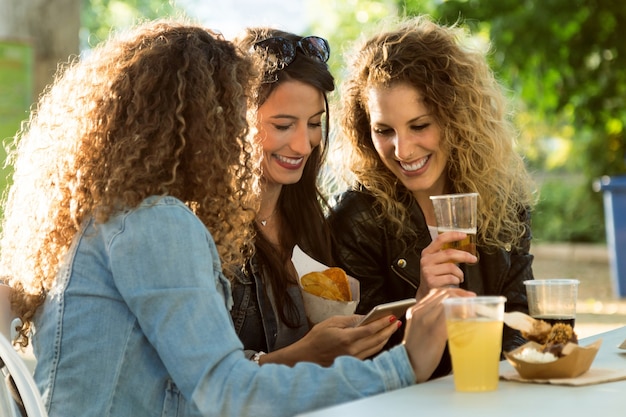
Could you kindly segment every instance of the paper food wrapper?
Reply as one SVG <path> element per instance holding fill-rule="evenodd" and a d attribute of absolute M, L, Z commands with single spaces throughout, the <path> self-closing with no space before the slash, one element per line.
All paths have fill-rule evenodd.
<path fill-rule="evenodd" d="M 592 368 L 580 376 L 572 378 L 529 379 L 524 379 L 519 374 L 514 371 L 507 372 L 501 375 L 501 379 L 509 381 L 528 383 L 534 383 L 571 386 L 583 386 L 618 381 L 626 379 L 626 370 L 618 369 L 610 369 Z"/>
<path fill-rule="evenodd" d="M 339 315 L 350 315 L 354 313 L 359 302 L 360 292 L 359 281 L 348 275 L 352 296 L 352 301 L 346 302 L 330 300 L 314 295 L 302 290 L 305 311 L 310 322 L 316 324 L 332 316 Z M 308 273 L 317 271 L 320 272 L 329 268 L 329 267 L 317 261 L 306 254 L 296 245 L 293 252 L 292 260 L 297 272 L 299 278 Z"/>
<path fill-rule="evenodd" d="M 550 379 L 573 378 L 580 376 L 589 370 L 594 359 L 603 341 L 600 339 L 585 347 L 572 343 L 568 343 L 563 349 L 564 356 L 560 357 L 556 361 L 545 363 L 534 363 L 523 361 L 514 356 L 526 348 L 533 348 L 540 352 L 542 345 L 534 342 L 527 343 L 510 352 L 504 354 L 509 363 L 513 366 L 521 377 L 528 380 L 545 380 Z"/>

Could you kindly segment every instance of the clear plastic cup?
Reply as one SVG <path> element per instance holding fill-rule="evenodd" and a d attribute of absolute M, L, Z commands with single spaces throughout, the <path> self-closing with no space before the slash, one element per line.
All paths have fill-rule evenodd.
<path fill-rule="evenodd" d="M 454 383 L 456 391 L 467 392 L 480 392 L 497 390 L 499 378 L 499 365 L 501 356 L 504 309 L 506 298 L 502 296 L 479 296 L 477 297 L 468 297 L 448 298 L 443 301 L 447 327 L 449 349 L 452 361 Z"/>
<path fill-rule="evenodd" d="M 579 281 L 575 279 L 538 279 L 524 281 L 528 299 L 529 313 L 533 318 L 540 319 L 549 323 L 554 324 L 558 322 L 569 324 L 574 328 L 576 315 L 576 307 Z"/>

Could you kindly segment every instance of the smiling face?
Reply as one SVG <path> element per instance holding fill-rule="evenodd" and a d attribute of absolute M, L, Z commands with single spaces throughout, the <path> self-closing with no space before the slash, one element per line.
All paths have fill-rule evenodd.
<path fill-rule="evenodd" d="M 387 87 L 373 87 L 367 91 L 367 107 L 370 118 L 371 135 L 375 149 L 385 166 L 392 171 L 407 189 L 411 191 L 421 205 L 431 195 L 443 194 L 446 183 L 446 167 L 449 154 L 441 146 L 441 130 L 435 118 L 428 110 L 419 91 L 410 85 L 402 83 Z"/>
<path fill-rule="evenodd" d="M 256 140 L 260 142 L 263 148 L 262 171 L 266 185 L 276 184 L 283 185 L 297 183 L 302 176 L 304 167 L 313 149 L 321 144 L 322 136 L 322 120 L 325 113 L 325 104 L 324 97 L 321 91 L 310 85 L 299 81 L 291 80 L 279 84 L 265 102 L 258 108 Z"/>

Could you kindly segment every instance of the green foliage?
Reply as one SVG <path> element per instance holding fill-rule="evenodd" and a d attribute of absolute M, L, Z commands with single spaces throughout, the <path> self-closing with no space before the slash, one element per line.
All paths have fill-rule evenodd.
<path fill-rule="evenodd" d="M 111 29 L 127 27 L 142 19 L 153 19 L 166 16 L 183 15 L 182 9 L 179 8 L 170 0 L 82 0 L 81 15 L 81 30 L 80 37 L 82 50 L 91 48 L 108 37 Z"/>
<path fill-rule="evenodd" d="M 12 167 L 6 163 L 8 147 L 13 137 L 20 128 L 21 122 L 28 117 L 29 108 L 33 97 L 33 73 L 34 55 L 32 43 L 6 40 L 0 43 L 0 159 L 3 163 L 0 167 L 0 194 L 2 194 L 11 181 Z M 0 218 L 3 210 L 0 206 Z"/>
<path fill-rule="evenodd" d="M 350 50 L 352 43 L 360 38 L 366 29 L 371 27 L 386 17 L 399 15 L 394 0 L 346 0 L 342 1 L 332 0 L 309 0 L 308 7 L 309 11 L 308 16 L 311 26 L 309 32 L 323 36 L 328 39 L 331 46 L 331 56 L 329 62 L 330 69 L 340 82 L 346 65 L 345 53 Z"/>
<path fill-rule="evenodd" d="M 569 174 L 553 175 L 548 177 L 541 185 L 541 193 L 540 200 L 532 216 L 532 228 L 535 242 L 603 242 L 605 238 L 605 232 L 603 218 L 602 194 L 593 192 L 591 184 L 582 177 Z"/>

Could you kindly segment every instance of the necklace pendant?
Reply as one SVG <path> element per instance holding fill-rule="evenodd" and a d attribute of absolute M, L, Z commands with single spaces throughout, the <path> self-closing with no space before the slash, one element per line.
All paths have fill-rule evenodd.
<path fill-rule="evenodd" d="M 263 227 L 265 227 L 267 223 L 267 220 L 263 220 L 261 221 L 260 222 Z"/>

